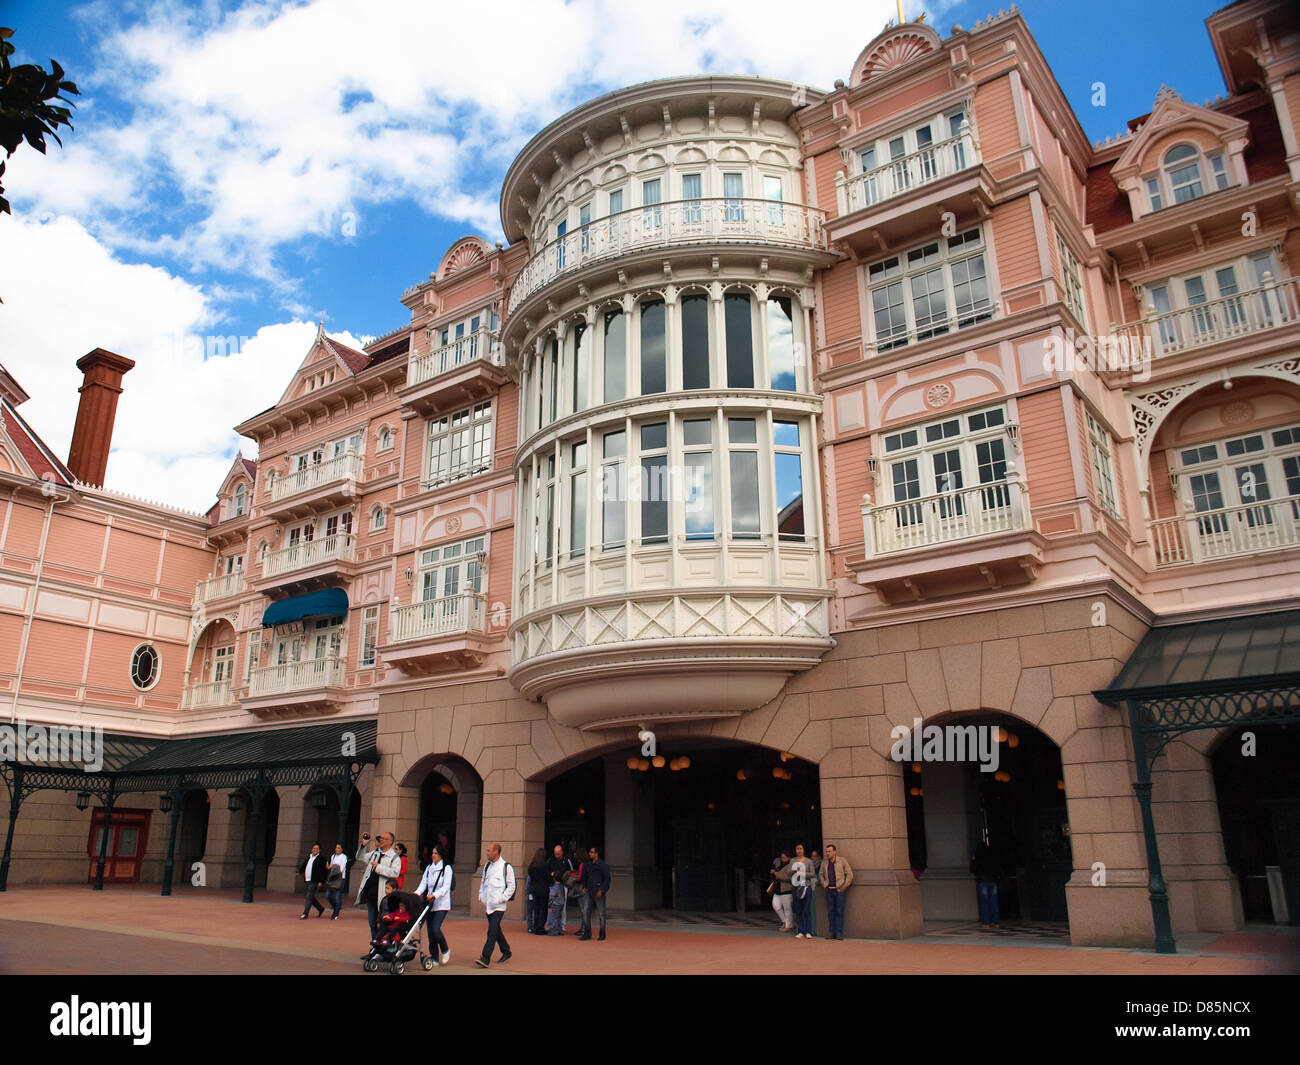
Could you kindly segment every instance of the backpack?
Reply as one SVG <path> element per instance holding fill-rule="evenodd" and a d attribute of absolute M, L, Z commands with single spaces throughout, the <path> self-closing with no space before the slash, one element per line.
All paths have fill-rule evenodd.
<path fill-rule="evenodd" d="M 515 896 L 517 888 L 517 881 L 514 880 L 513 871 L 509 863 L 504 863 L 503 872 L 503 883 L 505 890 L 504 901 L 509 902 L 513 900 Z M 484 874 L 485 878 L 491 863 L 485 865 Z"/>

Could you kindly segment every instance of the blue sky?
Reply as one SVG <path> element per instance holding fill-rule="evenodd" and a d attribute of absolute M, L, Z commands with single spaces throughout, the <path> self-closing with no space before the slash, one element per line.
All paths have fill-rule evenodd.
<path fill-rule="evenodd" d="M 18 62 L 58 60 L 82 89 L 72 131 L 46 158 L 20 148 L 4 176 L 16 218 L 0 222 L 0 359 L 34 397 L 23 411 L 59 452 L 67 452 L 79 380 L 73 362 L 96 345 L 136 358 L 120 411 L 108 486 L 202 510 L 241 442 L 230 426 L 277 401 L 321 316 L 332 334 L 357 342 L 404 324 L 400 293 L 435 269 L 446 247 L 467 231 L 498 240 L 497 197 L 501 179 L 515 153 L 538 128 L 592 95 L 649 78 L 708 70 L 756 73 L 829 88 L 894 12 L 894 0 L 791 5 L 770 0 L 723 4 L 678 0 L 639 5 L 603 0 L 469 4 L 404 0 L 209 3 L 5 1 L 0 22 L 14 28 Z M 1031 0 L 1019 6 L 1090 138 L 1103 138 L 1148 109 L 1162 82 L 1196 103 L 1225 91 L 1202 20 L 1221 4 L 1169 0 L 1075 4 Z M 987 4 L 909 2 L 908 17 L 923 9 L 943 36 L 990 14 Z M 838 32 L 775 33 L 797 8 Z M 237 352 L 204 359 L 204 336 L 241 337 Z M 1090 104 L 1096 81 L 1106 84 L 1106 107 Z"/>

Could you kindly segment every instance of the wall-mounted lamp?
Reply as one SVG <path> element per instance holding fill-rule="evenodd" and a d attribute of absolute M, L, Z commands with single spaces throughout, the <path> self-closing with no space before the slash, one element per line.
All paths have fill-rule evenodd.
<path fill-rule="evenodd" d="M 83 812 L 88 808 L 90 799 L 90 793 L 86 791 L 81 791 L 77 793 L 76 805 L 78 810 Z"/>
<path fill-rule="evenodd" d="M 173 807 L 173 801 L 171 793 L 163 793 L 160 797 L 159 803 L 160 811 L 164 813 L 169 813 Z"/>
<path fill-rule="evenodd" d="M 1179 482 L 1179 474 L 1177 470 L 1170 469 L 1169 473 L 1169 477 L 1171 488 L 1175 493 L 1177 493 Z"/>
<path fill-rule="evenodd" d="M 867 458 L 867 467 L 870 475 L 874 481 L 877 477 L 878 473 L 879 461 L 877 457 L 873 455 Z"/>
<path fill-rule="evenodd" d="M 1018 452 L 1020 451 L 1019 434 L 1019 425 L 1015 422 L 1009 422 L 1006 427 L 1006 432 L 1009 439 Z"/>
<path fill-rule="evenodd" d="M 413 570 L 408 567 L 405 571 L 405 577 L 408 582 L 411 582 L 413 577 Z"/>
<path fill-rule="evenodd" d="M 233 813 L 239 811 L 242 807 L 242 798 L 238 792 L 232 792 L 228 799 L 228 810 Z"/>

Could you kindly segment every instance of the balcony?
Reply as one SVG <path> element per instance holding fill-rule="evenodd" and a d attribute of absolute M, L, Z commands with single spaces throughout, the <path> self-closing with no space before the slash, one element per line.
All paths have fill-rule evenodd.
<path fill-rule="evenodd" d="M 467 463 L 441 471 L 434 477 L 422 479 L 421 484 L 421 491 L 427 491 L 434 490 L 473 477 L 490 472 L 492 468 L 490 460 L 478 463 Z"/>
<path fill-rule="evenodd" d="M 495 393 L 509 378 L 503 366 L 504 359 L 496 349 L 497 338 L 485 329 L 457 339 L 448 344 L 421 355 L 411 357 L 408 364 L 406 384 L 399 391 L 404 404 L 426 414 L 454 408 L 481 400 Z"/>
<path fill-rule="evenodd" d="M 271 517 L 284 518 L 299 514 L 306 514 L 321 508 L 340 505 L 356 498 L 358 494 L 357 485 L 363 478 L 363 460 L 361 455 L 349 452 L 331 459 L 307 466 L 277 479 L 273 485 L 265 512 Z"/>
<path fill-rule="evenodd" d="M 874 589 L 884 602 L 912 601 L 981 588 L 996 588 L 1032 581 L 1044 559 L 1045 539 L 1034 529 L 1027 492 L 1009 463 L 1007 480 L 891 504 L 875 505 L 867 495 L 862 505 L 865 557 L 848 562 L 859 583 Z"/>
<path fill-rule="evenodd" d="M 310 540 L 302 540 L 289 546 L 267 553 L 261 578 L 255 583 L 258 591 L 267 591 L 274 588 L 307 587 L 327 587 L 347 582 L 353 576 L 356 548 L 356 537 L 346 532 Z"/>
<path fill-rule="evenodd" d="M 227 706 L 233 703 L 231 696 L 231 684 L 229 678 L 218 681 L 191 684 L 185 689 L 182 706 L 187 710 Z"/>
<path fill-rule="evenodd" d="M 337 709 L 345 690 L 346 663 L 343 658 L 319 658 L 268 666 L 255 670 L 250 680 L 247 696 L 240 702 L 244 709 L 263 716 L 280 716 Z"/>
<path fill-rule="evenodd" d="M 1241 354 L 1260 354 L 1255 348 L 1276 339 L 1264 334 L 1300 324 L 1300 279 L 1293 277 L 1275 281 L 1266 275 L 1264 284 L 1256 288 L 1203 303 L 1158 314 L 1148 303 L 1148 316 L 1140 320 L 1112 326 L 1112 332 L 1124 351 L 1141 355 L 1128 361 L 1141 370 L 1159 371 L 1161 361 L 1198 349 L 1207 357 L 1196 361 L 1213 362 L 1222 352 L 1215 345 L 1231 343 L 1234 360 Z M 1169 363 L 1185 371 L 1190 360 L 1178 359 Z M 1254 340 L 1264 342 L 1255 346 L 1242 344 Z"/>
<path fill-rule="evenodd" d="M 945 210 L 949 201 L 958 205 L 959 212 L 968 209 L 972 195 L 987 208 L 992 202 L 991 178 L 980 164 L 980 155 L 967 126 L 955 137 L 930 145 L 871 170 L 845 177 L 842 172 L 836 175 L 837 217 L 826 224 L 831 241 L 845 240 L 861 255 L 879 254 L 889 246 L 916 233 L 932 231 L 935 210 Z"/>
<path fill-rule="evenodd" d="M 748 244 L 825 252 L 828 244 L 823 226 L 824 212 L 815 208 L 778 201 L 738 198 L 707 198 L 666 202 L 627 210 L 585 225 L 551 242 L 531 258 L 515 278 L 508 306 L 511 315 L 533 295 L 559 277 L 575 274 L 589 265 L 635 253 L 679 245 Z"/>
<path fill-rule="evenodd" d="M 241 594 L 244 590 L 243 571 L 237 570 L 230 573 L 217 576 L 198 583 L 196 587 L 196 602 L 209 604 L 221 599 Z"/>
<path fill-rule="evenodd" d="M 1148 523 L 1148 533 L 1156 558 L 1157 568 L 1163 568 L 1235 558 L 1300 546 L 1300 494 L 1278 499 L 1189 514 L 1183 517 L 1156 520 Z"/>
<path fill-rule="evenodd" d="M 426 675 L 434 673 L 475 668 L 481 665 L 492 642 L 486 632 L 486 598 L 478 593 L 468 592 L 454 596 L 392 607 L 390 614 L 388 644 L 381 649 L 386 662 L 411 675 Z"/>

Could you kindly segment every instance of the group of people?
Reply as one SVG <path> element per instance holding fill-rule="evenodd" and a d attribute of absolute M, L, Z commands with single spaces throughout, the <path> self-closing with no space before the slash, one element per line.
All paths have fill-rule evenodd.
<path fill-rule="evenodd" d="M 816 849 L 806 855 L 804 845 L 797 844 L 793 856 L 783 850 L 772 864 L 770 881 L 767 888 L 774 909 L 782 923 L 782 933 L 794 931 L 796 939 L 813 939 L 815 892 L 819 885 L 824 896 L 827 913 L 828 938 L 843 940 L 844 908 L 845 894 L 853 879 L 853 871 L 847 860 L 839 855 L 835 845 L 827 844 L 825 858 Z"/>
<path fill-rule="evenodd" d="M 574 934 L 581 940 L 592 940 L 592 915 L 594 910 L 598 921 L 598 940 L 606 940 L 606 901 L 612 875 L 597 846 L 589 846 L 584 859 L 557 842 L 549 856 L 545 848 L 538 848 L 528 866 L 525 920 L 529 934 L 561 936 L 567 933 L 568 903 L 570 899 L 577 901 L 580 914 L 579 928 Z"/>
<path fill-rule="evenodd" d="M 367 907 L 372 949 L 397 944 L 426 906 L 430 953 L 436 964 L 446 965 L 452 957 L 441 927 L 450 909 L 455 875 L 442 843 L 430 849 L 429 860 L 413 893 L 405 892 L 406 848 L 389 832 L 381 832 L 372 841 L 369 832 L 363 835 L 355 860 L 364 869 L 356 895 L 356 905 Z M 592 938 L 592 911 L 597 915 L 600 941 L 606 939 L 606 899 L 612 877 L 598 846 L 589 846 L 585 858 L 576 860 L 558 843 L 548 860 L 544 847 L 538 850 L 527 871 L 525 920 L 529 933 L 565 935 L 568 898 L 577 898 L 582 920 L 576 935 L 585 941 Z M 486 849 L 478 896 L 484 907 L 488 925 L 487 939 L 475 965 L 486 969 L 499 950 L 498 965 L 513 956 L 502 926 L 509 903 L 516 897 L 517 885 L 514 869 L 502 856 L 500 844 L 490 843 Z M 307 918 L 313 905 L 323 914 L 316 892 L 324 883 L 337 920 L 349 862 L 338 844 L 328 862 L 320 853 L 320 846 L 313 846 L 303 866 L 306 897 L 302 918 Z"/>

